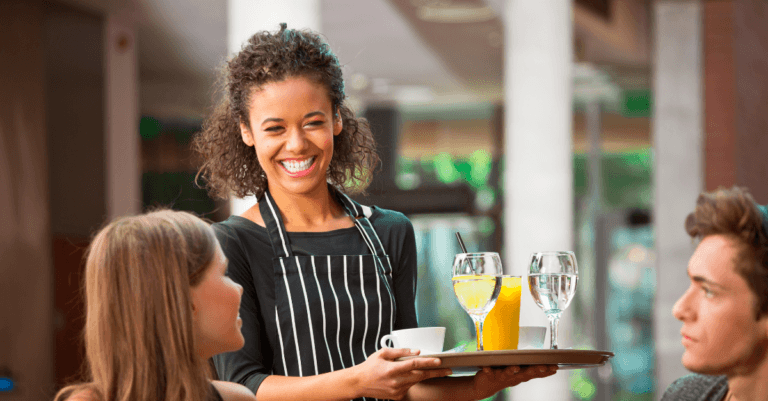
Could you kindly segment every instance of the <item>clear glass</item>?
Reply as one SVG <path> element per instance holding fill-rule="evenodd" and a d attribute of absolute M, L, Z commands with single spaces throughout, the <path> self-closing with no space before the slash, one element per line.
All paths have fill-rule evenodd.
<path fill-rule="evenodd" d="M 461 306 L 469 315 L 475 324 L 477 341 L 477 351 L 483 351 L 483 323 L 487 315 L 496 303 L 502 284 L 501 276 L 503 272 L 501 260 L 497 252 L 480 252 L 478 253 L 460 253 L 455 256 L 452 271 L 452 279 L 454 291 Z"/>
<path fill-rule="evenodd" d="M 569 251 L 553 251 L 549 252 L 538 252 L 532 254 L 528 277 L 530 290 L 535 302 L 546 314 L 550 323 L 551 343 L 551 349 L 558 349 L 557 336 L 559 319 L 563 311 L 567 308 L 574 296 L 578 279 L 578 269 L 575 254 Z"/>

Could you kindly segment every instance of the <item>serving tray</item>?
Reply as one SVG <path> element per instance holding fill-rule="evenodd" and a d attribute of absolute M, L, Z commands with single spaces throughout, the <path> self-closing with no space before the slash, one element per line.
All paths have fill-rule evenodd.
<path fill-rule="evenodd" d="M 577 369 L 598 367 L 604 365 L 614 354 L 608 351 L 564 349 L 528 349 L 524 350 L 512 350 L 478 351 L 446 353 L 437 353 L 399 358 L 400 361 L 415 358 L 441 358 L 442 364 L 437 367 L 424 369 L 452 368 L 455 372 L 474 372 L 485 366 L 498 367 L 517 365 L 558 365 L 559 369 Z"/>

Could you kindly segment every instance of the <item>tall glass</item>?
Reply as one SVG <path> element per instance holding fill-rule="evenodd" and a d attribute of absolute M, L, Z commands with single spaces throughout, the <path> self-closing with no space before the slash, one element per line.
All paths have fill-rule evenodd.
<path fill-rule="evenodd" d="M 562 313 L 569 305 L 575 293 L 578 276 L 578 269 L 574 253 L 569 251 L 552 251 L 550 252 L 538 252 L 532 254 L 528 277 L 530 291 L 536 303 L 546 314 L 550 323 L 551 349 L 558 349 L 557 337 L 559 319 Z"/>
<path fill-rule="evenodd" d="M 483 339 L 484 347 L 489 350 L 513 350 L 518 348 L 520 307 L 521 297 L 521 276 L 503 275 L 501 277 L 502 283 L 500 292 L 494 307 L 488 314 L 484 322 L 484 337 Z"/>
<path fill-rule="evenodd" d="M 452 277 L 454 291 L 461 306 L 469 315 L 475 324 L 477 341 L 477 351 L 483 351 L 483 323 L 489 311 L 493 308 L 499 295 L 502 282 L 501 278 L 502 270 L 501 260 L 497 252 L 480 252 L 478 253 L 460 253 L 455 256 L 452 270 L 453 278 Z"/>

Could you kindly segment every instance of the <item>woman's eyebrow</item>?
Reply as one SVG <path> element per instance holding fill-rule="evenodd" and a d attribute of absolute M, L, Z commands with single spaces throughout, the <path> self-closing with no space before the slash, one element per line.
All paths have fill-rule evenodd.
<path fill-rule="evenodd" d="M 284 120 L 280 118 L 275 117 L 271 117 L 263 120 L 261 124 L 262 125 L 266 123 L 273 122 L 284 122 Z M 326 114 L 321 111 L 312 111 L 314 112 L 307 113 L 304 117 L 304 118 L 308 118 L 313 117 L 318 115 L 323 116 Z"/>
<path fill-rule="evenodd" d="M 324 116 L 326 115 L 321 111 L 315 111 L 313 112 L 308 113 L 303 117 L 305 118 L 309 118 L 317 115 Z"/>
<path fill-rule="evenodd" d="M 266 124 L 264 123 L 275 122 L 283 122 L 284 120 L 280 118 L 268 118 L 264 120 L 263 120 L 261 124 L 262 125 Z"/>

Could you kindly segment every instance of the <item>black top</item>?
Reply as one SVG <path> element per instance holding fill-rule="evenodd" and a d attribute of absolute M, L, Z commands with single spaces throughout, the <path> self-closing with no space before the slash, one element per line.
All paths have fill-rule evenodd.
<path fill-rule="evenodd" d="M 719 401 L 723 400 L 728 390 L 728 384 L 726 376 L 713 376 L 698 374 L 690 374 L 679 379 L 672 383 L 666 390 L 661 399 L 663 401 Z"/>
<path fill-rule="evenodd" d="M 225 255 L 229 260 L 229 276 L 244 288 L 239 315 L 243 320 L 242 332 L 245 338 L 245 345 L 241 350 L 214 356 L 214 362 L 220 379 L 244 384 L 256 394 L 261 383 L 272 371 L 274 352 L 279 349 L 279 344 L 271 344 L 267 332 L 275 329 L 275 287 L 273 267 L 273 251 L 266 228 L 240 216 L 232 216 L 226 221 L 214 224 L 213 227 Z M 372 213 L 369 218 L 386 251 L 392 265 L 395 299 L 397 305 L 394 328 L 399 329 L 416 327 L 415 296 L 417 267 L 415 239 L 413 226 L 403 214 L 395 211 L 372 207 Z M 370 255 L 371 251 L 356 226 L 327 232 L 287 232 L 295 256 L 323 255 Z"/>

